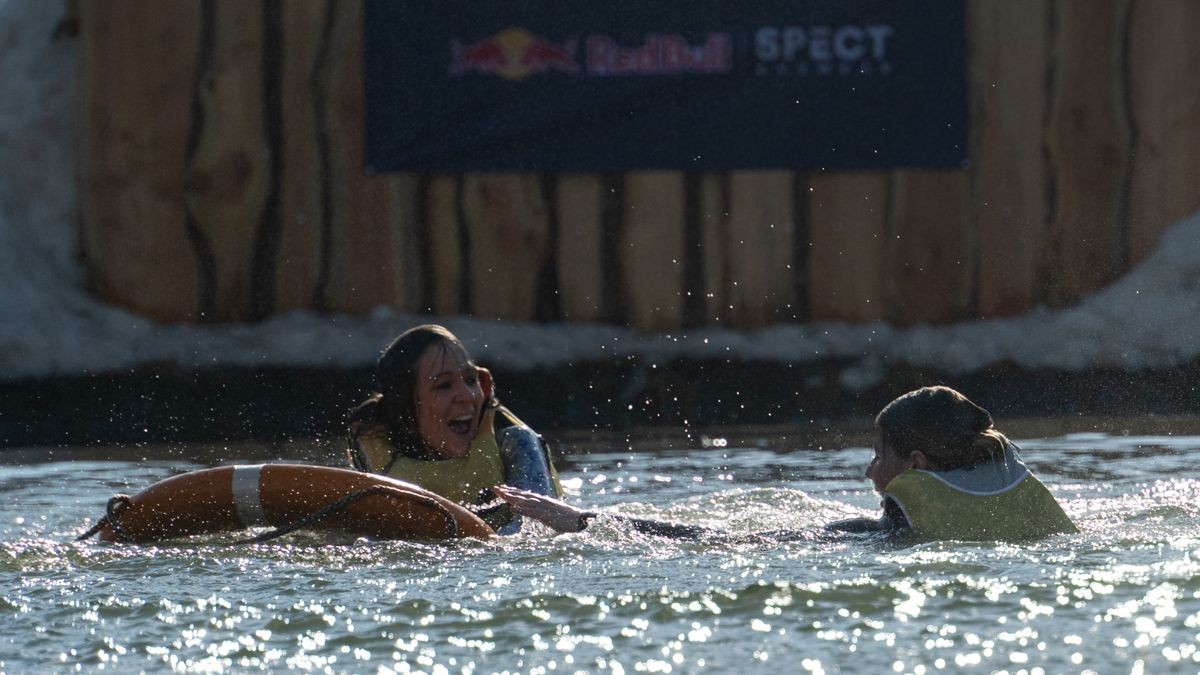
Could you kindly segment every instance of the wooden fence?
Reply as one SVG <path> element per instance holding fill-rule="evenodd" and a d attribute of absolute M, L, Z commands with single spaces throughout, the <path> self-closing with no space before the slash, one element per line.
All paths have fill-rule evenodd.
<path fill-rule="evenodd" d="M 1200 207 L 1200 10 L 1195 0 L 967 0 L 972 164 L 968 170 L 841 172 L 754 171 L 721 173 L 363 175 L 360 0 L 108 0 L 78 5 L 83 55 L 82 246 L 94 292 L 107 301 L 164 321 L 248 321 L 298 308 L 361 314 L 381 304 L 406 310 L 527 320 L 611 321 L 659 331 L 702 325 L 753 327 L 779 322 L 831 319 L 907 324 L 1015 314 L 1039 305 L 1064 306 L 1111 281 L 1151 251 L 1162 228 Z"/>

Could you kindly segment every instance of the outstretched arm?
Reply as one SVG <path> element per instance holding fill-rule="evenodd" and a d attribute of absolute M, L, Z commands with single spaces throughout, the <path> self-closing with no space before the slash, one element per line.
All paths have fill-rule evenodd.
<path fill-rule="evenodd" d="M 890 496 L 882 500 L 883 514 L 880 518 L 855 518 L 829 523 L 824 527 L 828 530 L 855 533 L 880 532 L 902 532 L 910 528 L 904 513 L 899 506 Z"/>
<path fill-rule="evenodd" d="M 519 514 L 542 522 L 558 532 L 579 532 L 586 528 L 589 522 L 601 514 L 597 512 L 577 508 L 558 499 L 507 486 L 493 486 L 493 491 Z M 811 530 L 776 531 L 742 535 L 736 535 L 699 526 L 636 518 L 604 512 L 605 517 L 627 525 L 643 533 L 677 539 L 692 540 L 734 537 L 739 540 L 759 541 L 763 540 L 784 541 L 811 539 L 815 533 Z M 827 531 L 860 534 L 879 532 L 903 533 L 908 527 L 901 513 L 890 513 L 885 502 L 885 514 L 878 519 L 857 518 L 829 523 L 822 528 Z"/>
<path fill-rule="evenodd" d="M 577 532 L 586 528 L 590 520 L 600 515 L 596 512 L 579 509 L 557 499 L 508 486 L 494 486 L 493 491 L 511 506 L 516 513 L 542 522 L 558 532 Z M 724 536 L 728 533 L 702 527 L 609 514 L 604 516 L 629 525 L 641 532 L 658 536 L 689 540 Z"/>
<path fill-rule="evenodd" d="M 576 508 L 558 499 L 505 485 L 499 485 L 492 488 L 493 492 L 510 505 L 517 514 L 540 521 L 558 532 L 579 532 L 587 526 L 589 520 L 597 515 L 597 513 Z"/>

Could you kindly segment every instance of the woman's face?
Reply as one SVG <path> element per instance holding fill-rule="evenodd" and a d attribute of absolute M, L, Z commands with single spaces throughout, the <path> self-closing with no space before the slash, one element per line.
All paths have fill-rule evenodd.
<path fill-rule="evenodd" d="M 479 371 L 462 348 L 450 342 L 440 342 L 429 345 L 416 364 L 416 400 L 418 432 L 433 456 L 441 459 L 460 458 L 468 455 L 471 443 L 478 431 L 484 398 Z"/>
<path fill-rule="evenodd" d="M 876 427 L 874 445 L 874 454 L 866 470 L 866 477 L 871 480 L 877 493 L 883 494 L 888 484 L 897 476 L 913 467 L 913 461 L 912 457 L 902 458 L 895 453 L 891 447 L 886 445 L 882 437 L 882 432 Z"/>

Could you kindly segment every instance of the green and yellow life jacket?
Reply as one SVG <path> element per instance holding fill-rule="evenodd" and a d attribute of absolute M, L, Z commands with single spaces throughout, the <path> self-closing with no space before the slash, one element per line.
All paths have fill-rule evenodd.
<path fill-rule="evenodd" d="M 1002 458 L 977 466 L 942 472 L 913 469 L 900 474 L 887 485 L 884 494 L 885 503 L 890 499 L 903 515 L 914 535 L 920 538 L 981 541 L 1008 541 L 1039 538 L 1053 534 L 1078 532 L 1077 528 L 1044 485 L 1025 467 L 1010 443 Z"/>
<path fill-rule="evenodd" d="M 518 418 L 504 407 L 485 411 L 483 421 L 466 457 L 437 460 L 414 458 L 398 452 L 389 439 L 386 427 L 382 425 L 358 425 L 352 430 L 353 446 L 350 455 L 352 467 L 413 483 L 474 510 L 494 529 L 498 530 L 514 518 L 508 507 L 480 511 L 475 509 L 493 500 L 490 490 L 491 486 L 510 483 L 504 454 L 498 441 L 495 427 L 499 425 L 501 434 L 511 426 L 533 433 Z M 562 490 L 553 464 L 544 446 L 538 446 L 549 469 L 554 496 L 562 496 Z"/>

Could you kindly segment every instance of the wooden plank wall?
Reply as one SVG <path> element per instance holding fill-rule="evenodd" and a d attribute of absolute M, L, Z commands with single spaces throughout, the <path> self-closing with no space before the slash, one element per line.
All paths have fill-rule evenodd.
<path fill-rule="evenodd" d="M 363 175 L 362 162 L 361 2 L 357 0 L 112 0 L 76 6 L 84 56 L 81 239 L 92 288 L 100 298 L 163 321 L 252 320 L 298 308 L 361 314 L 381 305 L 412 311 L 538 321 L 615 322 L 657 332 L 712 324 L 751 328 L 782 322 L 833 320 L 910 324 L 1018 314 L 1040 304 L 1063 307 L 1116 278 L 1150 253 L 1164 227 L 1200 208 L 1200 93 L 1191 82 L 1200 65 L 1200 4 L 1192 0 L 967 0 L 972 166 L 958 171 L 913 170 L 840 172 L 748 171 L 717 173 Z"/>

